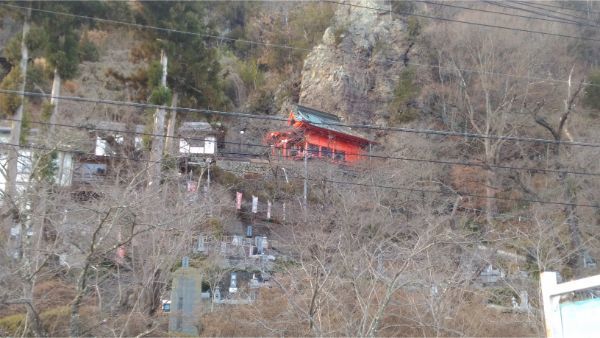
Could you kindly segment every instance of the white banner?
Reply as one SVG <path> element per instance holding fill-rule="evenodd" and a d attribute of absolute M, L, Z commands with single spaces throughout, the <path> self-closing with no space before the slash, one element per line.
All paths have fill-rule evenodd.
<path fill-rule="evenodd" d="M 252 196 L 252 211 L 253 213 L 257 213 L 258 205 L 258 197 L 254 196 Z"/>

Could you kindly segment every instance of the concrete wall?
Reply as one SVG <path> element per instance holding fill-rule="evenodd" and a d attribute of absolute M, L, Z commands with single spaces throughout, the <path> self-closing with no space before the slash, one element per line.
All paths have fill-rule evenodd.
<path fill-rule="evenodd" d="M 238 176 L 241 176 L 245 173 L 259 173 L 267 175 L 271 172 L 271 166 L 267 161 L 263 160 L 234 160 L 218 159 L 216 163 L 217 166 L 225 171 L 230 172 Z"/>

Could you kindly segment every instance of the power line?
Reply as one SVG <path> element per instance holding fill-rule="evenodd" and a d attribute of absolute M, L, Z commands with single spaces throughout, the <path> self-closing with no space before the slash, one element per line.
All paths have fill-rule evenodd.
<path fill-rule="evenodd" d="M 292 175 L 288 175 L 288 177 L 305 179 L 311 181 L 322 182 L 326 182 L 334 184 L 358 186 L 376 188 L 414 192 L 439 194 L 444 195 L 448 194 L 444 191 L 425 189 L 380 185 L 346 181 L 331 180 L 323 178 L 308 178 Z M 579 207 L 595 208 L 599 208 L 599 205 L 587 204 L 569 203 L 565 202 L 534 199 L 524 199 L 481 195 L 462 192 L 456 192 L 455 194 L 459 196 L 499 200 L 545 204 L 559 205 Z M 21 145 L 9 143 L 1 143 L 0 145 L 18 148 L 45 150 L 51 151 L 72 152 L 74 151 L 70 149 L 64 149 L 35 145 Z M 145 159 L 140 159 L 123 156 L 106 156 L 109 158 L 123 159 L 147 163 L 163 163 L 160 161 L 153 161 Z"/>
<path fill-rule="evenodd" d="M 505 26 L 487 24 L 455 19 L 446 18 L 414 13 L 404 12 L 396 12 L 396 13 L 408 16 L 420 17 L 423 18 L 442 21 L 459 23 L 477 26 L 481 27 L 501 29 L 504 30 L 521 32 L 551 36 L 574 39 L 585 40 L 591 41 L 600 42 L 600 39 L 591 38 L 585 37 L 581 37 L 570 35 L 540 31 L 536 31 L 522 28 L 517 28 Z M 368 9 L 389 12 L 389 9 L 385 9 L 360 5 L 339 2 L 331 0 L 323 0 L 323 1 L 352 7 Z"/>
<path fill-rule="evenodd" d="M 374 154 L 358 153 L 346 153 L 345 156 L 356 156 L 368 158 L 374 158 L 386 160 L 399 160 L 413 162 L 419 162 L 462 166 L 469 167 L 494 168 L 508 170 L 515 170 L 531 172 L 553 173 L 579 175 L 586 176 L 600 176 L 600 173 L 591 172 L 575 171 L 568 169 L 554 169 L 531 167 L 520 167 L 479 163 L 415 158 L 400 156 L 391 156 Z M 129 134 L 156 137 L 160 137 L 176 139 L 183 138 L 188 141 L 206 141 L 206 138 L 173 136 L 156 134 L 145 132 L 139 132 L 131 130 L 124 130 L 94 127 L 83 125 L 76 125 L 57 123 L 53 123 L 38 121 L 25 121 L 28 123 L 42 125 L 81 129 L 90 131 L 109 132 L 124 134 Z M 263 148 L 267 150 L 273 149 L 269 145 L 249 143 L 243 143 L 244 147 Z M 241 142 L 227 141 L 219 141 L 219 143 L 237 145 Z M 3 120 L 17 122 L 22 122 L 24 121 L 11 118 L 0 118 Z M 318 151 L 307 149 L 309 154 L 318 154 Z"/>
<path fill-rule="evenodd" d="M 55 14 L 77 18 L 130 26 L 138 28 L 148 28 L 160 31 L 171 33 L 189 34 L 201 37 L 220 39 L 221 40 L 235 41 L 272 47 L 310 51 L 312 50 L 307 48 L 294 47 L 286 45 L 268 43 L 242 39 L 236 39 L 223 36 L 208 34 L 191 32 L 149 25 L 145 25 L 129 22 L 117 20 L 94 17 L 69 13 L 32 8 L 30 10 L 50 14 Z M 524 32 L 569 38 L 595 41 L 600 42 L 600 39 L 587 38 L 561 34 L 517 28 L 479 23 L 453 19 L 426 15 L 406 12 L 396 12 L 399 14 L 449 22 L 453 22 L 500 29 Z M 365 6 L 328 0 L 323 0 L 326 2 L 347 6 L 376 10 L 388 13 L 388 9 Z M 7 4 L 0 4 L 3 6 L 21 9 L 28 9 L 27 7 Z"/>
<path fill-rule="evenodd" d="M 288 178 L 302 180 L 306 179 L 310 181 L 333 183 L 332 184 L 348 185 L 379 188 L 391 190 L 398 190 L 412 192 L 427 193 L 447 195 L 445 191 L 425 189 L 391 186 L 366 183 L 332 180 L 324 178 L 312 178 L 310 177 L 306 178 L 302 176 L 292 175 L 288 174 Z M 542 204 L 549 204 L 573 206 L 577 206 L 593 208 L 599 208 L 599 205 L 587 204 L 580 204 L 534 199 L 523 199 L 503 197 L 493 196 L 489 196 L 460 192 L 455 192 L 455 194 L 462 197 L 464 196 L 477 198 L 501 200 L 526 202 Z M 261 174 L 257 172 L 252 172 L 250 173 Z"/>
<path fill-rule="evenodd" d="M 517 219 L 518 222 L 527 221 L 531 221 L 535 219 L 533 218 L 521 215 L 513 215 L 497 213 L 492 213 L 492 218 L 495 219 L 502 220 Z M 262 175 L 263 173 L 256 172 L 252 171 L 242 171 L 230 169 L 226 169 L 218 168 L 220 170 L 236 174 L 247 174 Z M 471 208 L 465 207 L 459 207 L 458 210 L 465 211 L 468 213 L 486 213 L 486 210 L 482 209 Z M 259 212 L 265 212 L 268 210 L 259 204 L 258 208 Z M 291 179 L 304 180 L 304 178 L 300 176 L 291 176 Z M 244 178 L 247 179 L 259 179 L 257 178 Z M 590 226 L 589 224 L 585 226 Z"/>
<path fill-rule="evenodd" d="M 151 29 L 163 32 L 183 34 L 228 41 L 249 43 L 247 44 L 263 45 L 269 47 L 273 47 L 296 50 L 310 51 L 310 49 L 270 43 L 241 39 L 235 39 L 224 36 L 201 33 L 185 31 L 155 26 L 139 24 L 135 23 L 117 20 L 94 17 L 90 16 L 80 15 L 70 13 L 31 8 L 32 12 L 33 11 L 49 14 L 54 14 L 71 17 L 82 19 L 92 20 L 109 23 L 129 26 L 142 29 L 144 28 Z M 6 4 L 0 4 L 1 5 L 7 7 L 21 9 L 30 9 L 28 7 Z"/>
<path fill-rule="evenodd" d="M 546 82 L 563 83 L 567 84 L 570 82 L 567 80 L 561 80 L 552 78 L 548 78 L 533 76 L 524 76 L 513 74 L 485 71 L 481 71 L 473 69 L 468 69 L 460 68 L 452 66 L 446 66 L 430 65 L 420 64 L 410 61 L 407 63 L 410 65 L 415 65 L 421 67 L 425 67 L 435 69 L 443 69 L 455 71 L 459 71 L 469 73 L 481 74 L 492 75 L 497 75 L 501 76 L 527 80 L 534 80 Z M 596 87 L 600 87 L 600 85 L 596 85 L 588 82 L 583 82 L 582 85 Z"/>
<path fill-rule="evenodd" d="M 516 14 L 513 14 L 502 12 L 477 8 L 462 6 L 445 3 L 438 2 L 417 0 L 417 2 L 420 2 L 433 5 L 466 10 L 487 13 L 496 14 L 505 16 L 536 20 L 551 22 L 567 24 L 581 26 L 600 27 L 600 26 L 585 23 L 570 21 L 542 18 L 535 17 Z"/>
<path fill-rule="evenodd" d="M 250 40 L 242 39 L 230 38 L 223 36 L 219 36 L 172 29 L 154 26 L 138 24 L 115 20 L 78 15 L 68 13 L 37 9 L 31 9 L 34 11 L 40 11 L 45 13 L 63 15 L 118 24 L 129 26 L 133 26 L 137 28 L 147 28 L 172 33 L 185 34 L 230 41 L 235 42 L 240 42 L 277 48 L 292 50 L 312 51 L 312 49 L 296 47 L 282 44 L 273 44 Z M 547 77 L 523 76 L 511 74 L 496 72 L 480 71 L 472 69 L 462 69 L 454 67 L 421 64 L 410 61 L 406 63 L 408 64 L 420 67 L 439 69 L 458 70 L 470 73 L 486 74 L 491 75 L 496 75 L 520 79 L 560 83 L 569 83 L 569 81 L 555 79 Z M 393 60 L 380 61 L 376 60 L 375 62 L 383 64 L 393 64 L 404 63 L 404 61 L 391 61 Z M 14 8 L 27 9 L 27 7 L 5 4 L 0 5 Z M 583 85 L 590 86 L 600 86 L 591 83 L 583 82 Z M 356 59 L 371 60 L 359 56 L 355 56 Z"/>
<path fill-rule="evenodd" d="M 537 10 L 545 10 L 534 7 L 531 7 L 535 9 L 533 9 L 518 7 L 520 4 L 518 3 L 510 4 L 510 1 L 504 2 L 494 1 L 490 1 L 482 0 L 483 2 L 499 7 L 506 8 L 523 12 L 530 13 L 535 14 L 533 15 L 538 15 L 544 18 L 552 18 L 565 21 L 576 24 L 587 25 L 584 23 L 571 19 L 557 16 L 550 14 L 547 12 L 541 12 Z M 576 18 L 580 19 L 577 16 Z"/>
<path fill-rule="evenodd" d="M 587 10 L 583 10 L 565 7 L 553 5 L 551 5 L 545 2 L 542 3 L 538 2 L 534 2 L 536 5 L 544 7 L 557 8 L 555 9 L 566 10 L 571 11 L 585 13 L 586 15 L 589 11 L 589 13 L 593 13 L 600 14 L 600 11 Z"/>
<path fill-rule="evenodd" d="M 478 139 L 489 139 L 511 141 L 516 141 L 549 144 L 590 147 L 599 148 L 600 144 L 594 143 L 567 141 L 512 136 L 500 135 L 486 135 L 473 133 L 449 131 L 445 130 L 421 129 L 397 127 L 387 127 L 365 124 L 348 124 L 332 122 L 320 122 L 313 124 L 319 126 L 335 126 L 348 128 L 387 131 L 444 136 L 455 136 Z M 55 98 L 61 100 L 102 104 L 110 105 L 125 106 L 140 108 L 149 108 L 154 109 L 159 108 L 181 112 L 193 112 L 220 116 L 277 121 L 288 121 L 285 117 L 266 115 L 258 115 L 245 113 L 181 107 L 171 107 L 147 103 L 143 103 L 113 100 L 68 96 L 53 96 L 50 94 L 30 92 L 22 92 L 14 90 L 0 89 L 0 93 L 15 95 L 21 95 L 35 97 Z"/>
<path fill-rule="evenodd" d="M 6 142 L 0 142 L 0 147 L 13 147 L 23 149 L 31 149 L 44 150 L 53 152 L 54 151 L 60 152 L 71 153 L 82 156 L 91 156 L 102 157 L 101 155 L 97 155 L 91 154 L 89 152 L 81 150 L 69 148 L 62 148 L 39 145 L 34 144 L 20 145 L 15 144 Z M 106 158 L 122 160 L 130 160 L 135 162 L 150 163 L 156 164 L 165 162 L 164 161 L 152 160 L 125 156 L 113 154 L 105 155 Z M 220 154 L 227 155 L 253 156 L 257 156 L 260 154 L 254 154 L 239 152 L 220 152 Z M 171 159 L 175 159 L 177 160 L 186 158 L 187 156 L 180 155 L 178 156 L 168 158 Z"/>
<path fill-rule="evenodd" d="M 574 206 L 594 208 L 599 208 L 599 206 L 590 204 L 579 204 L 563 202 L 554 201 L 550 201 L 535 199 L 523 199 L 503 197 L 479 195 L 470 193 L 460 192 L 456 192 L 457 195 L 462 196 L 478 198 L 500 200 L 524 202 L 544 204 L 549 204 L 570 206 Z M 418 189 L 412 188 L 402 187 L 398 187 L 382 185 L 370 184 L 354 182 L 337 181 L 324 179 L 322 180 L 318 180 L 336 184 L 346 184 L 367 187 L 373 187 L 385 189 L 396 190 L 401 190 L 413 192 L 431 193 L 438 194 L 445 194 L 444 192 L 435 190 Z M 319 179 L 312 179 L 317 180 Z"/>
<path fill-rule="evenodd" d="M 587 18 L 580 17 L 569 13 L 565 13 L 537 6 L 533 4 L 521 1 L 508 1 L 509 3 L 513 3 L 518 4 L 522 6 L 533 8 L 540 10 L 542 10 L 548 13 L 552 13 L 559 14 L 565 16 L 571 17 L 576 19 L 583 20 L 587 21 Z"/>

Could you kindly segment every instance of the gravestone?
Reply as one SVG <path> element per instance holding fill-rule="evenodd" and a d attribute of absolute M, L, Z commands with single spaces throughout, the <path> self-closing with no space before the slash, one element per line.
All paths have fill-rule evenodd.
<path fill-rule="evenodd" d="M 200 236 L 198 239 L 198 240 L 196 248 L 196 252 L 203 253 L 207 252 L 206 251 L 206 247 L 205 243 L 206 237 L 204 236 Z"/>
<path fill-rule="evenodd" d="M 188 267 L 179 269 L 173 273 L 173 277 L 170 303 L 169 310 L 169 331 L 174 332 L 182 333 L 187 335 L 198 336 L 199 314 L 203 312 L 205 306 L 202 300 L 202 275 L 200 270 L 189 266 L 189 258 L 186 256 Z"/>
<path fill-rule="evenodd" d="M 231 272 L 230 281 L 229 293 L 232 294 L 237 292 L 238 291 L 237 284 L 237 273 L 235 272 Z"/>

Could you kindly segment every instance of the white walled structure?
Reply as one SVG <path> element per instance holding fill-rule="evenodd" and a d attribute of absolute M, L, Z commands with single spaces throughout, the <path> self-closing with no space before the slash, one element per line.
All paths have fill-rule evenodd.
<path fill-rule="evenodd" d="M 561 295 L 565 295 L 570 293 L 600 287 L 600 275 L 594 276 L 559 284 L 557 282 L 557 272 L 543 272 L 540 277 L 546 333 L 547 337 L 567 338 L 574 337 L 596 337 L 600 331 L 600 298 L 592 298 L 580 301 L 560 303 Z"/>

